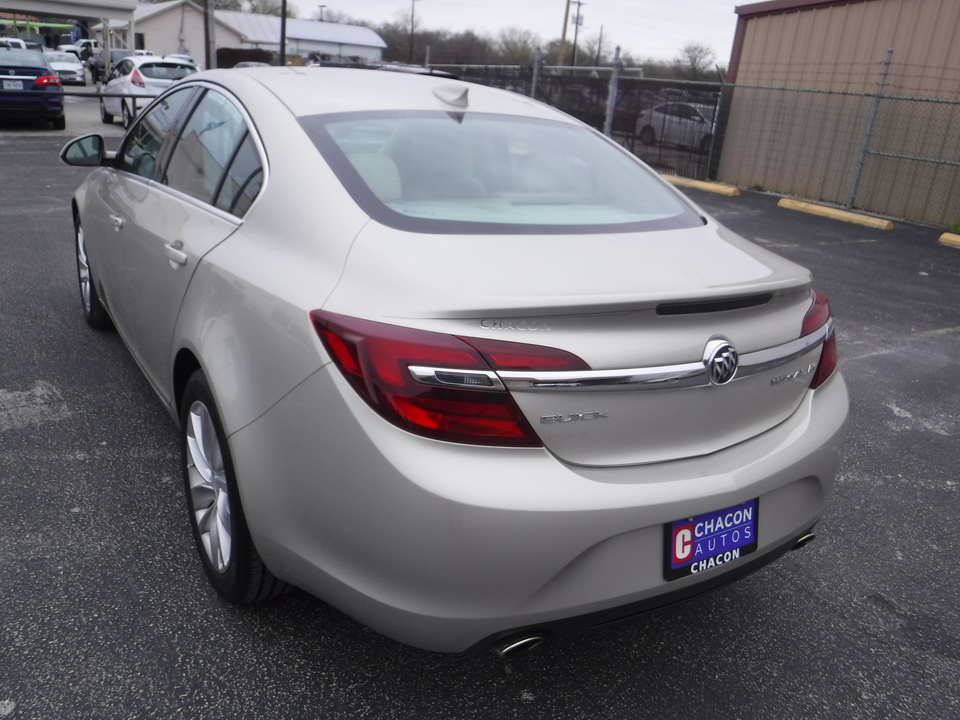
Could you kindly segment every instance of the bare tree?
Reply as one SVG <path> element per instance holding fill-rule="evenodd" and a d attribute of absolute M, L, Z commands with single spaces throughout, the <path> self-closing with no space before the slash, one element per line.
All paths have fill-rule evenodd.
<path fill-rule="evenodd" d="M 310 19 L 331 23 L 354 25 L 360 25 L 369 26 L 369 21 L 358 20 L 345 12 L 328 8 L 318 9 Z"/>
<path fill-rule="evenodd" d="M 679 56 L 674 61 L 674 65 L 683 78 L 690 80 L 702 80 L 706 78 L 710 69 L 714 63 L 715 55 L 712 47 L 699 43 L 689 43 L 681 49 Z"/>
<path fill-rule="evenodd" d="M 256 14 L 261 14 L 281 16 L 281 0 L 246 0 L 249 7 L 249 12 Z M 286 16 L 289 18 L 294 18 L 298 16 L 297 8 L 290 3 L 287 3 L 287 11 Z"/>
<path fill-rule="evenodd" d="M 509 27 L 501 30 L 496 40 L 495 48 L 502 63 L 512 65 L 533 64 L 535 49 L 540 43 L 540 39 L 530 30 L 517 27 Z"/>

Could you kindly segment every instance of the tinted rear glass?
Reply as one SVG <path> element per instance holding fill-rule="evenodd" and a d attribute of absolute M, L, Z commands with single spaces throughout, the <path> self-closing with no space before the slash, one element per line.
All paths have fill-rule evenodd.
<path fill-rule="evenodd" d="M 45 53 L 47 59 L 51 62 L 67 63 L 76 64 L 80 64 L 79 59 L 73 54 L 65 52 L 58 52 L 54 53 Z"/>
<path fill-rule="evenodd" d="M 171 63 L 146 63 L 139 66 L 139 70 L 141 74 L 148 78 L 170 80 L 178 80 L 196 72 L 195 68 L 188 66 Z"/>
<path fill-rule="evenodd" d="M 19 49 L 0 49 L 0 66 L 11 67 L 38 68 L 47 68 L 49 67 L 42 53 L 36 51 Z"/>
<path fill-rule="evenodd" d="M 702 226 L 701 217 L 642 164 L 598 134 L 579 125 L 520 117 L 471 113 L 420 112 L 379 112 L 312 116 L 299 121 L 357 203 L 378 222 L 400 229 L 432 233 L 548 234 L 598 232 L 625 232 Z"/>

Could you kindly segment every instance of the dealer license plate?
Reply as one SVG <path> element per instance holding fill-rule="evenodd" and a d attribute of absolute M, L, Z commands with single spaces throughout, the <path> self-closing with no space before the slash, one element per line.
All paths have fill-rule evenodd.
<path fill-rule="evenodd" d="M 20 80 L 9 80 L 5 79 L 3 82 L 3 90 L 23 90 L 23 82 Z"/>
<path fill-rule="evenodd" d="M 664 576 L 666 580 L 673 580 L 706 572 L 724 565 L 755 551 L 758 546 L 758 501 L 754 499 L 739 505 L 676 521 L 665 525 L 665 543 Z"/>

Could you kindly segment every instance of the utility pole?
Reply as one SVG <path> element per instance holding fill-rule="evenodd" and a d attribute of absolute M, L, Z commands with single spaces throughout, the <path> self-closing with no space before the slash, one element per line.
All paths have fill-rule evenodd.
<path fill-rule="evenodd" d="M 217 67 L 216 58 L 215 12 L 215 0 L 207 0 L 204 15 L 205 47 L 205 69 L 212 69 Z"/>
<path fill-rule="evenodd" d="M 415 15 L 415 2 L 418 0 L 411 0 L 411 15 L 410 32 L 409 51 L 408 64 L 413 65 L 414 49 Z"/>
<path fill-rule="evenodd" d="M 594 65 L 595 67 L 599 67 L 600 65 L 602 50 L 602 45 L 604 25 L 601 26 L 597 48 L 596 57 Z"/>
<path fill-rule="evenodd" d="M 286 34 L 286 26 L 287 4 L 287 0 L 281 0 L 280 33 L 279 62 L 279 67 L 285 67 L 286 63 L 285 58 Z"/>
<path fill-rule="evenodd" d="M 328 6 L 326 5 L 321 4 L 320 6 L 319 4 L 319 21 L 322 22 L 324 21 L 324 9 Z"/>
<path fill-rule="evenodd" d="M 574 46 L 572 58 L 572 65 L 576 66 L 578 34 L 579 28 L 582 24 L 581 5 L 587 4 L 579 0 L 574 0 L 577 6 L 577 14 L 574 18 L 574 23 L 575 27 L 574 34 Z"/>
<path fill-rule="evenodd" d="M 566 0 L 566 6 L 562 33 L 559 48 L 558 57 L 555 65 L 562 66 L 564 63 L 568 23 L 570 11 L 571 0 Z"/>

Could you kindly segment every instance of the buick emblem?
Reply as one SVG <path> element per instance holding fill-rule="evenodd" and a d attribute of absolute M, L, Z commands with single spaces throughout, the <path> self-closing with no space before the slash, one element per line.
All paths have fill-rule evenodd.
<path fill-rule="evenodd" d="M 738 353 L 729 341 L 722 338 L 714 338 L 707 343 L 704 353 L 703 362 L 705 366 L 711 383 L 719 386 L 730 382 L 735 377 L 738 367 Z"/>

